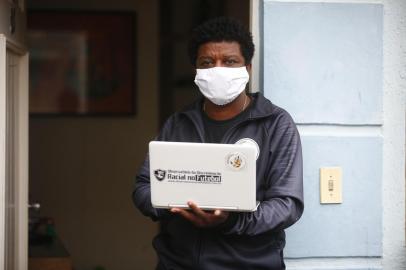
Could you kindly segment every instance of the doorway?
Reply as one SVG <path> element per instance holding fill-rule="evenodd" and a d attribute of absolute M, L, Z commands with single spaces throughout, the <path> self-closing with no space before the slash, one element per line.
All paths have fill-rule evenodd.
<path fill-rule="evenodd" d="M 153 269 L 156 261 L 151 242 L 158 229 L 157 225 L 139 213 L 132 204 L 130 196 L 135 175 L 147 152 L 147 143 L 154 138 L 163 120 L 170 114 L 195 98 L 198 92 L 193 85 L 193 72 L 187 60 L 186 48 L 187 36 L 192 28 L 207 18 L 223 15 L 235 16 L 248 25 L 249 11 L 249 0 L 225 0 L 221 1 L 209 0 L 135 1 L 131 0 L 77 1 L 68 0 L 54 1 L 32 1 L 27 2 L 28 9 L 84 11 L 131 11 L 136 13 L 136 88 L 135 93 L 136 111 L 133 115 L 122 117 L 96 117 L 48 116 L 30 116 L 30 201 L 41 203 L 41 209 L 33 214 L 43 222 L 42 229 L 63 248 L 63 252 L 58 255 L 70 259 L 72 267 L 77 270 L 112 269 Z"/>

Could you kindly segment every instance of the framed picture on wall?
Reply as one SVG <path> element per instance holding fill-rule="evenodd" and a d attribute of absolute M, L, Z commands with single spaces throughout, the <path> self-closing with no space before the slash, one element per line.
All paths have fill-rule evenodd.
<path fill-rule="evenodd" d="M 132 12 L 95 12 L 79 11 L 29 10 L 27 18 L 28 34 L 28 43 L 30 55 L 30 115 L 91 116 L 118 116 L 135 114 L 136 59 L 135 50 L 136 15 Z"/>

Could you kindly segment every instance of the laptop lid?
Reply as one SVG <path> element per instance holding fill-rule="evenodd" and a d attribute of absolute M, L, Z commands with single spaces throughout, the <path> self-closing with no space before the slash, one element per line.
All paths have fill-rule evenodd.
<path fill-rule="evenodd" d="M 217 144 L 195 143 L 151 141 L 149 145 L 151 196 L 152 205 L 157 208 L 168 208 L 175 207 L 188 208 L 187 201 L 194 201 L 201 209 L 219 209 L 231 211 L 255 211 L 257 207 L 256 196 L 256 148 L 248 144 Z"/>

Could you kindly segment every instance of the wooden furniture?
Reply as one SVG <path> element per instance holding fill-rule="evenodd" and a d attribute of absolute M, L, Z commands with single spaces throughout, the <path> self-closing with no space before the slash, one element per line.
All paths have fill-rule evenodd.
<path fill-rule="evenodd" d="M 68 252 L 63 245 L 59 238 L 55 237 L 52 241 L 46 243 L 36 244 L 35 245 L 29 244 L 29 253 L 28 270 L 73 270 L 72 261 L 70 256 Z"/>
<path fill-rule="evenodd" d="M 59 257 L 61 258 L 55 257 L 36 257 L 34 258 L 29 258 L 29 263 L 28 261 L 29 266 L 28 269 L 31 270 L 73 270 L 72 265 L 70 257 Z"/>

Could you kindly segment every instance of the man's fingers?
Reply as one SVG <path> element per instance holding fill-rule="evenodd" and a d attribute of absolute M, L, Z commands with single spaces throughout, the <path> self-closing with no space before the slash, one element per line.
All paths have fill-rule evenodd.
<path fill-rule="evenodd" d="M 198 207 L 194 202 L 190 201 L 189 200 L 188 205 L 196 215 L 197 215 L 204 219 L 207 218 L 207 213 L 203 210 Z"/>
<path fill-rule="evenodd" d="M 187 210 L 176 208 L 175 210 L 174 207 L 171 211 L 180 215 L 184 218 L 192 222 L 193 223 L 197 224 L 201 223 L 201 219 L 192 212 L 187 211 Z"/>
<path fill-rule="evenodd" d="M 170 211 L 181 216 L 194 224 L 199 227 L 210 227 L 215 226 L 223 222 L 228 217 L 228 213 L 217 209 L 213 211 L 208 212 L 201 209 L 193 202 L 189 201 L 188 204 L 190 210 L 179 208 L 171 208 Z"/>

